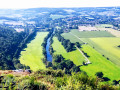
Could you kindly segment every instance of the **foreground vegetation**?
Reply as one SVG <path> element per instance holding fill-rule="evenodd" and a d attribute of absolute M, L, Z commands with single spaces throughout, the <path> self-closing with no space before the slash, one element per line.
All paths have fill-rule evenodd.
<path fill-rule="evenodd" d="M 119 88 L 119 86 L 115 86 L 115 82 L 114 82 L 111 84 L 103 84 L 100 82 L 104 81 L 100 78 L 96 77 L 90 77 L 84 72 L 73 73 L 70 75 L 64 73 L 64 71 L 58 70 L 52 70 L 48 69 L 50 70 L 39 70 L 30 74 L 31 75 L 22 76 L 18 75 L 20 76 L 14 76 L 11 74 L 4 75 L 0 76 L 0 79 L 1 89 L 14 90 L 19 90 L 17 89 L 22 90 L 76 90 L 80 89 L 87 90 L 97 90 L 95 89 L 102 90 L 118 90 Z"/>
<path fill-rule="evenodd" d="M 48 32 L 38 32 L 34 40 L 30 41 L 32 42 L 28 44 L 27 47 L 28 48 L 23 49 L 25 50 L 21 52 L 21 56 L 19 60 L 20 60 L 21 63 L 26 65 L 30 66 L 30 69 L 35 71 L 39 69 L 45 69 L 46 68 L 41 59 L 45 56 L 43 55 L 42 50 L 42 46 L 41 45 L 45 37 L 47 36 Z"/>

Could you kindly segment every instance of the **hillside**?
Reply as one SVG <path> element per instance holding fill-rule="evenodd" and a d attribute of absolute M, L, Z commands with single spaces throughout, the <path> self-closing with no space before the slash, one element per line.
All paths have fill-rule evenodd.
<path fill-rule="evenodd" d="M 72 90 L 81 89 L 90 89 L 94 90 L 92 89 L 108 90 L 110 89 L 115 90 L 119 88 L 120 87 L 108 84 L 104 84 L 103 86 L 102 81 L 102 79 L 98 78 L 94 78 L 90 77 L 83 72 L 76 73 L 72 73 L 72 75 L 68 75 L 64 74 L 64 72 L 60 70 L 38 70 L 40 71 L 32 72 L 30 75 L 29 73 L 27 74 L 21 72 L 20 74 L 20 72 L 12 73 L 12 71 L 8 71 L 10 72 L 7 74 L 3 74 L 5 75 L 0 76 L 0 88 L 5 89 L 20 89 L 24 90 L 22 89 L 28 90 L 26 89 L 31 90 L 50 90 L 67 89 L 74 89 Z M 114 83 L 115 85 L 115 82 Z"/>

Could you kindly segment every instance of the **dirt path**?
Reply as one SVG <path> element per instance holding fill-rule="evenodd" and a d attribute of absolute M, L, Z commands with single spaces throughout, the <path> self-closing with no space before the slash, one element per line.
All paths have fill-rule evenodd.
<path fill-rule="evenodd" d="M 30 73 L 28 72 L 23 71 L 25 72 L 17 72 L 10 70 L 0 70 L 0 75 L 4 75 L 11 74 L 15 76 L 23 76 L 30 75 Z"/>
<path fill-rule="evenodd" d="M 86 64 L 90 64 L 90 61 L 89 60 L 80 49 L 76 46 L 75 46 L 84 57 L 86 61 Z"/>
<path fill-rule="evenodd" d="M 90 61 L 89 60 L 80 49 L 76 46 L 75 46 L 79 51 L 85 58 L 86 62 L 86 64 L 90 64 Z M 71 34 L 80 40 L 84 43 L 87 43 L 82 40 L 76 35 L 70 32 L 70 34 Z"/>

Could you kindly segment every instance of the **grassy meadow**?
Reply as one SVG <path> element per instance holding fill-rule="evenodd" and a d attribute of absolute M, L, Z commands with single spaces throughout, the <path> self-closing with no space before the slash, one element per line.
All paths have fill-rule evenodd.
<path fill-rule="evenodd" d="M 88 45 L 83 45 L 82 48 L 82 50 L 88 54 L 90 56 L 89 59 L 91 63 L 92 64 L 90 64 L 86 66 L 81 66 L 80 69 L 86 72 L 88 72 L 86 73 L 90 76 L 94 76 L 96 73 L 97 72 L 103 72 L 105 78 L 106 77 L 107 77 L 111 80 L 115 80 L 113 79 L 119 80 L 120 78 L 120 68 L 116 65 L 112 63 L 112 62 L 108 60 L 104 57 L 98 52 L 90 46 Z"/>
<path fill-rule="evenodd" d="M 96 49 L 101 53 L 110 59 L 110 61 L 111 61 L 117 65 L 120 66 L 120 48 L 116 46 L 120 45 L 120 38 L 114 37 L 115 38 L 110 37 L 112 38 L 103 37 L 105 38 L 90 38 L 90 39 L 94 44 L 93 45 L 95 48 Z"/>
<path fill-rule="evenodd" d="M 78 65 L 82 65 L 82 62 L 86 60 L 85 59 L 79 51 L 80 50 L 77 50 L 70 52 L 67 53 L 63 46 L 62 46 L 61 42 L 58 41 L 57 37 L 55 37 L 53 38 L 53 42 L 52 46 L 55 52 L 53 53 L 56 54 L 61 54 L 66 60 L 69 59 L 73 61 L 74 63 L 74 64 Z"/>
<path fill-rule="evenodd" d="M 117 43 L 117 42 L 115 42 L 114 41 L 112 42 L 111 40 L 114 40 L 110 38 L 108 38 L 109 40 L 108 41 L 111 41 L 111 43 L 108 44 L 105 40 L 104 42 L 100 42 L 99 39 L 101 39 L 104 40 L 104 37 L 101 38 L 82 38 L 83 41 L 87 42 L 91 47 L 94 47 L 95 50 L 97 50 L 99 53 L 101 53 L 101 55 L 104 55 L 104 57 L 109 58 L 110 61 L 112 61 L 115 64 L 117 65 L 120 66 L 120 63 L 119 63 L 120 61 L 119 60 L 120 60 L 120 57 L 113 54 L 117 54 L 116 52 L 112 52 L 111 46 L 113 49 L 120 49 L 117 47 L 117 45 L 115 47 L 111 45 L 111 43 L 113 44 L 113 42 L 114 42 L 114 45 L 115 45 L 115 43 Z M 94 42 L 94 40 L 91 39 L 95 39 L 98 40 L 98 42 L 102 44 L 102 46 L 100 46 L 100 45 Z M 106 42 L 107 44 L 105 45 L 105 43 L 104 42 Z M 104 48 L 106 48 L 105 50 Z M 119 50 L 117 50 L 119 52 Z M 101 47 L 104 47 L 104 48 Z M 108 49 L 106 50 L 106 49 Z M 115 39 L 115 38 L 114 38 Z M 118 42 L 119 43 L 119 42 Z M 105 46 L 104 45 L 105 45 Z M 106 46 L 107 45 L 107 46 Z M 110 51 L 111 51 L 111 52 Z"/>
<path fill-rule="evenodd" d="M 82 50 L 90 56 L 88 59 L 90 60 L 91 64 L 88 64 L 90 65 L 80 67 L 80 69 L 86 72 L 89 76 L 93 76 L 97 73 L 95 72 L 102 72 L 104 73 L 104 77 L 107 77 L 111 79 L 112 80 L 116 79 L 116 80 L 120 79 L 120 66 L 119 68 L 120 64 L 120 57 L 119 59 L 120 52 L 120 48 L 116 47 L 119 45 L 120 45 L 120 38 L 114 37 L 115 36 L 106 31 L 85 31 L 79 32 L 79 31 L 74 29 L 73 31 L 72 29 L 70 33 L 63 33 L 62 35 L 65 39 L 69 39 L 72 43 L 78 42 L 82 44 L 84 42 L 89 43 L 85 45 L 82 45 Z M 108 58 L 109 60 L 106 59 Z M 103 55 L 105 56 L 102 56 Z"/>
<path fill-rule="evenodd" d="M 76 38 L 73 34 L 69 33 L 63 33 L 62 35 L 65 39 L 69 39 L 72 43 L 79 42 L 79 43 L 83 43 L 80 39 Z"/>
<path fill-rule="evenodd" d="M 23 49 L 25 50 L 21 52 L 21 55 L 19 59 L 21 63 L 26 65 L 30 66 L 30 69 L 34 71 L 41 69 L 46 69 L 45 65 L 44 64 L 41 59 L 42 58 L 44 57 L 42 53 L 42 46 L 41 45 L 45 37 L 47 36 L 48 32 L 38 32 L 34 40 L 31 41 L 27 46 L 27 48 Z"/>
<path fill-rule="evenodd" d="M 73 29 L 72 31 L 71 29 L 71 33 L 79 37 L 80 38 L 86 38 L 99 37 L 113 37 L 113 35 L 106 31 L 78 31 L 77 29 Z"/>
<path fill-rule="evenodd" d="M 78 42 L 82 44 L 83 43 L 87 42 L 89 38 L 93 38 L 104 37 L 115 37 L 113 35 L 106 31 L 81 31 L 81 32 L 76 29 L 73 29 L 73 31 L 72 29 L 70 33 L 63 33 L 62 35 L 65 39 L 69 39 L 72 43 Z"/>

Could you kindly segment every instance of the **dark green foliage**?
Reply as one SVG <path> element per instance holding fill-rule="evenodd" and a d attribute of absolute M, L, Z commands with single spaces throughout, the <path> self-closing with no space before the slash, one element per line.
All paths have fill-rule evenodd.
<path fill-rule="evenodd" d="M 103 73 L 101 72 L 97 72 L 95 75 L 100 78 L 104 77 L 103 76 Z"/>
<path fill-rule="evenodd" d="M 79 72 L 80 70 L 80 66 L 78 66 L 74 65 L 72 69 L 74 73 L 75 72 Z"/>
<path fill-rule="evenodd" d="M 47 62 L 47 67 L 52 67 L 52 62 Z"/>
<path fill-rule="evenodd" d="M 70 52 L 74 50 L 74 44 L 69 41 L 71 40 L 67 40 L 62 37 L 59 33 L 56 33 L 56 37 L 57 36 L 59 41 L 62 42 L 63 47 L 65 48 L 67 52 Z"/>
<path fill-rule="evenodd" d="M 44 61 L 42 62 L 46 64 L 47 60 L 46 61 L 46 57 L 45 57 L 40 60 Z"/>
<path fill-rule="evenodd" d="M 101 78 L 105 81 L 109 81 L 111 80 L 107 77 L 106 77 Z"/>
<path fill-rule="evenodd" d="M 53 55 L 53 61 L 52 59 L 53 64 L 59 63 L 64 60 L 63 56 L 61 55 Z"/>
<path fill-rule="evenodd" d="M 63 77 L 64 75 L 64 71 L 60 70 L 57 70 L 50 69 L 46 70 L 40 70 L 35 73 L 36 74 L 49 75 L 51 75 L 53 77 Z"/>
<path fill-rule="evenodd" d="M 113 80 L 113 85 L 115 85 L 119 84 L 119 81 L 115 80 Z"/>
<path fill-rule="evenodd" d="M 5 27 L 0 27 L 0 63 L 1 69 L 11 69 L 20 68 L 17 66 L 20 66 L 20 62 L 16 59 L 12 59 L 16 57 L 16 54 L 15 56 L 17 49 L 18 51 L 19 46 L 21 43 L 26 37 L 26 33 L 22 32 L 19 33 L 12 29 Z"/>
<path fill-rule="evenodd" d="M 41 83 L 36 82 L 35 84 L 34 82 L 34 87 L 30 90 L 48 90 L 47 86 Z"/>
<path fill-rule="evenodd" d="M 71 69 L 74 65 L 73 61 L 67 60 L 64 62 L 66 63 L 66 67 L 67 69 Z"/>
<path fill-rule="evenodd" d="M 88 54 L 83 51 L 82 51 L 86 57 L 90 57 Z"/>
<path fill-rule="evenodd" d="M 81 48 L 81 44 L 78 42 L 76 42 L 75 45 L 79 48 Z"/>
<path fill-rule="evenodd" d="M 51 45 L 49 49 L 50 51 L 51 56 L 54 52 L 53 47 Z"/>
<path fill-rule="evenodd" d="M 53 62 L 52 60 L 53 66 L 52 68 L 55 70 L 58 69 L 64 70 L 66 74 L 71 74 L 71 72 L 79 72 L 80 70 L 79 66 L 77 66 L 72 62 L 74 61 L 69 60 L 65 60 L 62 55 L 54 55 L 53 58 Z"/>
<path fill-rule="evenodd" d="M 120 48 L 120 45 L 116 46 Z"/>

